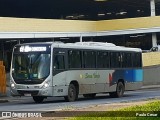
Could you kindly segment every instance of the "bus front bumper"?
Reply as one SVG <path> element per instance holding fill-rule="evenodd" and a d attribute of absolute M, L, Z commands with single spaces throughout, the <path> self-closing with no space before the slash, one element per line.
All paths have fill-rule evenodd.
<path fill-rule="evenodd" d="M 14 96 L 52 96 L 52 87 L 46 87 L 48 88 L 36 89 L 28 89 L 30 88 L 26 89 L 19 89 L 11 88 L 11 95 Z"/>

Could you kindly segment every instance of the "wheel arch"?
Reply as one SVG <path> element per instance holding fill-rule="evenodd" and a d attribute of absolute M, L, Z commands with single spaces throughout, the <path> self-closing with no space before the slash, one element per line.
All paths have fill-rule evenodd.
<path fill-rule="evenodd" d="M 124 79 L 119 79 L 117 83 L 118 84 L 120 82 L 122 82 L 125 88 L 125 83 Z"/>

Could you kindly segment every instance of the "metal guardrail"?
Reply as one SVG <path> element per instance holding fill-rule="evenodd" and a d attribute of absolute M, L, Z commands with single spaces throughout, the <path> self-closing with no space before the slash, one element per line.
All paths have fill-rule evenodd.
<path fill-rule="evenodd" d="M 3 61 L 0 61 L 0 94 L 6 94 L 6 77 L 5 66 L 3 65 Z"/>

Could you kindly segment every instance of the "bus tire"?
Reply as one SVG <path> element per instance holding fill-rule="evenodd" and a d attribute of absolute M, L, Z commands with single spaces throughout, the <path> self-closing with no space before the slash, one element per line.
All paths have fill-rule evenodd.
<path fill-rule="evenodd" d="M 118 82 L 116 89 L 116 92 L 111 92 L 109 93 L 110 97 L 114 98 L 117 97 L 118 97 L 118 98 L 123 96 L 125 88 L 123 83 L 121 82 L 122 81 Z"/>
<path fill-rule="evenodd" d="M 77 89 L 76 89 L 75 85 L 71 83 L 69 86 L 68 91 L 68 95 L 64 97 L 66 101 L 71 102 L 72 102 L 78 99 Z"/>
<path fill-rule="evenodd" d="M 42 103 L 44 99 L 44 97 L 40 96 L 33 96 L 33 101 L 34 99 L 35 103 Z"/>
<path fill-rule="evenodd" d="M 82 95 L 86 98 L 95 98 L 96 94 L 97 93 L 93 93 L 91 94 L 84 94 Z"/>
<path fill-rule="evenodd" d="M 125 88 L 123 83 L 121 82 L 122 81 L 118 82 L 116 89 L 116 97 L 123 97 L 124 92 Z"/>

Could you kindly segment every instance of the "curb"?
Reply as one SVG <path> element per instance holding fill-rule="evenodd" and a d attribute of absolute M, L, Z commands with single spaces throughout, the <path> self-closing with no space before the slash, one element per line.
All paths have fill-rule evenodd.
<path fill-rule="evenodd" d="M 8 98 L 7 94 L 1 94 L 0 92 L 0 103 L 4 103 L 9 102 L 8 99 Z"/>
<path fill-rule="evenodd" d="M 145 85 L 147 86 L 143 86 L 139 89 L 149 89 L 156 88 L 160 88 L 160 85 Z"/>
<path fill-rule="evenodd" d="M 7 95 L 1 94 L 0 95 L 0 103 L 4 103 L 9 102 L 7 98 Z"/>
<path fill-rule="evenodd" d="M 4 103 L 9 102 L 8 100 L 4 99 L 0 99 L 0 103 Z"/>

